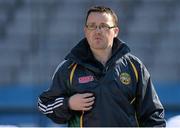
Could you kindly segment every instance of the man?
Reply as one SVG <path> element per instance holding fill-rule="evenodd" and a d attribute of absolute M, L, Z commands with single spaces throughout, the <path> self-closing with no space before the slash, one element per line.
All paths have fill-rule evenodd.
<path fill-rule="evenodd" d="M 130 51 L 127 45 L 117 38 L 119 30 L 118 25 L 118 19 L 114 11 L 109 8 L 98 6 L 89 9 L 86 19 L 86 23 L 84 28 L 85 36 L 70 52 L 65 59 L 65 61 L 60 64 L 54 74 L 52 85 L 49 90 L 42 93 L 39 98 L 38 103 L 39 110 L 44 114 L 57 123 L 68 123 L 69 126 L 88 126 L 86 127 L 96 126 L 100 127 L 107 126 L 122 126 L 126 127 L 131 126 L 135 127 L 140 126 L 152 127 L 155 126 L 160 127 L 165 126 L 164 114 L 164 110 L 159 100 L 152 83 L 148 71 L 138 58 L 129 53 Z"/>

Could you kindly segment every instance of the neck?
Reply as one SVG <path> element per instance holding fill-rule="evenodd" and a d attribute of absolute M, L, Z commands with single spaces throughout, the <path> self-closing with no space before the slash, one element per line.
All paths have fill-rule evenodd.
<path fill-rule="evenodd" d="M 97 49 L 99 50 L 95 49 L 91 49 L 93 54 L 95 58 L 105 66 L 106 62 L 108 61 L 111 56 L 112 52 L 112 48 L 107 49 L 103 50 L 105 49 L 101 50 Z"/>

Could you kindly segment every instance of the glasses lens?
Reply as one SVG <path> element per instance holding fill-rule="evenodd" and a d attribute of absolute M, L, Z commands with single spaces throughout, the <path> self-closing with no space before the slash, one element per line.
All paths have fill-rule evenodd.
<path fill-rule="evenodd" d="M 115 26 L 110 27 L 109 25 L 105 24 L 101 24 L 98 26 L 94 24 L 89 24 L 85 26 L 90 30 L 96 30 L 98 28 L 101 30 L 105 30 L 105 31 L 115 27 Z"/>
<path fill-rule="evenodd" d="M 98 27 L 103 30 L 108 30 L 110 27 L 107 25 L 103 24 Z"/>
<path fill-rule="evenodd" d="M 85 26 L 90 30 L 95 30 L 97 26 L 92 24 L 87 25 Z"/>

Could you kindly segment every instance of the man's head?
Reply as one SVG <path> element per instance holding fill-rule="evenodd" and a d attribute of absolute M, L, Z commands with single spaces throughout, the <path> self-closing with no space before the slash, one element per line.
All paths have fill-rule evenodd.
<path fill-rule="evenodd" d="M 87 13 L 86 19 L 86 23 L 87 23 L 88 17 L 90 14 L 91 13 L 93 12 L 104 13 L 110 14 L 113 18 L 114 24 L 116 26 L 118 26 L 118 18 L 114 11 L 111 9 L 107 7 L 101 6 L 95 6 L 91 8 L 90 8 Z"/>
<path fill-rule="evenodd" d="M 100 50 L 104 50 L 108 48 L 112 48 L 113 43 L 113 39 L 118 36 L 119 29 L 118 26 L 118 19 L 114 11 L 109 8 L 100 6 L 96 6 L 91 8 L 90 8 L 87 13 L 86 19 L 86 23 L 84 28 L 85 34 L 86 37 L 91 48 L 92 49 Z"/>

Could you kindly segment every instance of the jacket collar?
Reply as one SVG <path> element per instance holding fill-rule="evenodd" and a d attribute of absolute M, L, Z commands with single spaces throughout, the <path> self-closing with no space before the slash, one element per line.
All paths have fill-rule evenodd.
<path fill-rule="evenodd" d="M 90 49 L 90 47 L 88 43 L 86 38 L 85 38 L 81 40 L 71 51 L 65 58 L 65 59 L 69 59 L 75 62 L 76 63 L 80 64 L 84 66 L 86 65 L 87 66 L 88 64 L 88 67 L 97 67 L 102 68 L 102 64 L 94 58 L 94 57 Z M 114 62 L 122 56 L 126 54 L 131 51 L 130 50 L 129 47 L 123 42 L 117 38 L 114 38 L 114 40 L 112 50 L 112 55 L 110 59 L 109 59 L 107 63 L 111 63 Z"/>

